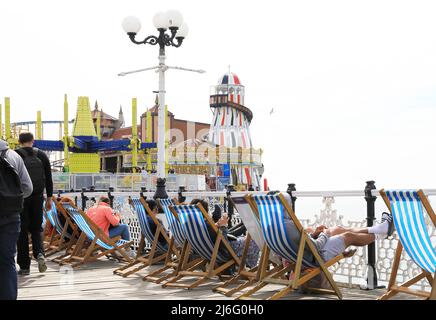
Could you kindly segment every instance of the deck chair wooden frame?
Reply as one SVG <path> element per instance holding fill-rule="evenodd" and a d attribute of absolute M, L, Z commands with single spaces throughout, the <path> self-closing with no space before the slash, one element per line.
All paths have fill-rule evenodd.
<path fill-rule="evenodd" d="M 165 259 L 163 267 L 156 270 L 144 277 L 144 280 L 151 281 L 157 284 L 163 283 L 168 280 L 176 276 L 181 269 L 188 269 L 200 262 L 200 259 L 194 259 L 194 261 L 189 261 L 184 257 L 189 256 L 190 249 L 183 250 L 186 240 L 181 234 L 177 236 L 184 239 L 179 239 L 180 244 L 176 241 L 176 237 L 173 233 L 169 219 L 173 218 L 175 223 L 180 223 L 177 216 L 170 210 L 169 205 L 178 205 L 177 199 L 175 198 L 171 200 L 171 204 L 164 204 L 162 200 L 157 198 L 157 204 L 164 212 L 167 218 L 170 232 L 171 233 L 169 246 L 173 250 L 168 250 Z"/>
<path fill-rule="evenodd" d="M 62 260 L 60 263 L 71 265 L 74 269 L 87 263 L 95 261 L 103 256 L 111 256 L 116 258 L 120 261 L 124 261 L 128 263 L 131 261 L 125 250 L 126 248 L 131 246 L 132 241 L 127 241 L 121 240 L 121 237 L 111 238 L 105 234 L 103 230 L 99 227 L 79 208 L 71 203 L 67 203 L 71 208 L 76 211 L 79 216 L 74 216 L 75 213 L 72 212 L 62 204 L 60 205 L 70 217 L 77 225 L 81 232 L 81 234 L 73 250 L 68 258 Z M 92 242 L 87 246 L 87 240 Z M 79 221 L 75 220 L 77 219 L 82 219 Z"/>
<path fill-rule="evenodd" d="M 120 275 L 126 277 L 143 269 L 150 266 L 163 261 L 174 254 L 177 256 L 179 253 L 174 250 L 174 247 L 168 236 L 164 227 L 151 210 L 143 197 L 139 197 L 139 202 L 135 203 L 136 199 L 129 198 L 129 203 L 138 211 L 136 206 L 141 205 L 145 211 L 144 213 L 152 219 L 156 226 L 156 230 L 152 238 L 147 239 L 147 241 L 151 242 L 151 247 L 149 252 L 144 256 L 142 255 L 146 243 L 146 238 L 144 235 L 145 229 L 144 231 L 141 225 L 141 238 L 135 259 L 130 263 L 115 270 L 114 269 L 114 274 Z M 160 246 L 158 240 L 161 235 L 163 236 L 168 246 L 168 250 L 163 250 Z M 153 272 L 143 277 L 143 280 L 153 280 L 152 277 L 156 272 Z M 138 213 L 138 219 L 141 219 L 139 211 Z M 146 229 L 147 226 L 143 225 Z"/>
<path fill-rule="evenodd" d="M 52 206 L 54 206 L 57 212 L 63 216 L 65 220 L 63 226 L 56 226 L 56 220 L 54 223 L 53 229 L 45 253 L 46 257 L 52 255 L 61 251 L 65 252 L 59 256 L 57 256 L 50 261 L 54 262 L 59 263 L 70 255 L 72 250 L 80 236 L 80 231 L 76 225 L 71 219 L 69 215 L 65 211 L 57 199 L 53 196 Z M 51 220 L 49 219 L 48 214 L 44 207 L 44 213 L 51 225 Z M 72 232 L 70 235 L 68 231 L 69 227 Z M 56 216 L 55 219 L 59 219 Z M 58 220 L 59 224 L 61 222 Z"/>
<path fill-rule="evenodd" d="M 200 211 L 204 220 L 204 223 L 208 224 L 216 235 L 216 237 L 212 252 L 209 252 L 211 256 L 210 260 L 203 257 L 198 264 L 190 267 L 189 270 L 179 270 L 177 276 L 171 279 L 164 284 L 163 287 L 176 287 L 188 289 L 194 289 L 205 282 L 214 278 L 215 277 L 220 277 L 225 270 L 226 270 L 233 265 L 241 266 L 240 258 L 236 254 L 231 246 L 220 230 L 217 227 L 209 215 L 200 203 L 196 205 L 191 205 L 188 207 L 198 208 Z M 218 260 L 219 248 L 222 243 L 230 255 L 230 260 L 225 262 L 220 263 Z M 195 244 L 190 243 L 189 239 L 187 239 L 182 252 L 182 256 L 184 253 L 184 258 L 181 263 L 184 264 L 187 257 L 186 252 L 188 249 L 188 242 L 193 252 L 201 256 L 202 256 L 202 252 L 195 252 Z M 188 276 L 197 279 L 193 282 L 188 284 L 184 283 L 179 283 L 180 280 Z M 204 271 L 194 271 L 197 267 L 204 263 L 208 263 Z M 170 209 L 177 214 L 177 208 L 182 206 L 170 206 Z"/>
<path fill-rule="evenodd" d="M 284 214 L 288 214 L 290 219 L 293 221 L 300 234 L 300 242 L 298 246 L 297 257 L 290 265 L 279 270 L 265 277 L 253 288 L 241 295 L 236 299 L 251 299 L 253 294 L 269 284 L 278 284 L 286 286 L 271 296 L 266 300 L 276 300 L 281 298 L 290 292 L 295 290 L 309 281 L 319 274 L 323 273 L 334 290 L 315 288 L 307 288 L 311 291 L 321 293 L 333 294 L 342 300 L 342 294 L 339 288 L 328 269 L 328 268 L 344 258 L 343 253 L 326 262 L 324 262 L 308 235 L 303 226 L 296 216 L 292 208 L 286 200 L 282 193 L 278 195 L 266 196 L 273 200 L 278 200 L 284 209 Z M 304 253 L 306 245 L 314 257 L 318 266 L 312 266 L 307 273 L 302 274 L 303 260 Z M 283 276 L 290 271 L 294 271 L 294 278 L 291 280 L 287 279 L 283 279 Z M 256 202 L 257 213 L 260 213 L 258 207 Z M 254 202 L 253 196 L 249 195 L 252 199 Z M 274 251 L 271 247 L 269 248 Z"/>
<path fill-rule="evenodd" d="M 241 259 L 241 266 L 239 267 L 237 275 L 233 277 L 217 287 L 213 288 L 213 291 L 221 293 L 229 297 L 238 292 L 240 292 L 258 282 L 266 276 L 279 270 L 280 266 L 269 260 L 270 250 L 265 243 L 261 247 L 261 253 L 258 265 L 250 269 L 246 268 L 247 253 L 248 251 L 250 242 L 252 238 L 248 228 L 247 230 L 246 240 Z M 259 217 L 256 206 L 252 199 L 246 195 L 245 197 L 230 198 L 230 200 L 233 204 L 234 208 L 238 208 L 234 201 L 245 201 L 250 206 L 252 215 L 251 219 L 255 219 L 260 225 Z"/>
<path fill-rule="evenodd" d="M 430 300 L 436 300 L 436 273 L 433 271 L 433 275 L 428 271 L 422 268 L 420 273 L 414 277 L 401 284 L 397 285 L 397 274 L 402 254 L 404 247 L 400 237 L 398 243 L 396 250 L 389 282 L 386 293 L 379 297 L 379 300 L 387 300 L 399 293 L 405 293 L 420 297 L 423 297 Z M 427 197 L 422 190 L 418 190 L 417 195 L 434 226 L 436 227 L 436 215 Z M 431 292 L 419 290 L 415 290 L 408 288 L 424 278 L 428 281 L 431 287 Z M 391 203 L 385 190 L 380 190 L 380 194 L 390 212 L 392 213 Z M 410 258 L 419 266 L 412 257 Z"/>

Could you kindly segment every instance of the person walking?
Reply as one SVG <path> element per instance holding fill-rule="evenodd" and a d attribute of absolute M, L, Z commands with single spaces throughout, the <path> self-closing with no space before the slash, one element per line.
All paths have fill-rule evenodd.
<path fill-rule="evenodd" d="M 33 193 L 24 200 L 24 208 L 21 214 L 21 230 L 17 245 L 17 262 L 20 268 L 18 275 L 26 275 L 30 274 L 30 268 L 31 260 L 29 254 L 29 245 L 28 234 L 31 233 L 32 243 L 33 258 L 37 259 L 39 272 L 45 272 L 47 268 L 44 255 L 43 240 L 41 236 L 43 216 L 44 188 L 46 192 L 46 207 L 49 211 L 52 205 L 53 185 L 50 162 L 46 154 L 42 151 L 33 147 L 34 141 L 33 133 L 25 132 L 19 135 L 19 142 L 22 147 L 16 151 L 22 158 L 32 181 L 33 187 Z"/>
<path fill-rule="evenodd" d="M 8 144 L 4 141 L 0 139 L 0 243 L 0 300 L 17 300 L 17 275 L 15 263 L 15 257 L 18 239 L 20 231 L 20 213 L 23 208 L 23 198 L 31 195 L 33 189 L 32 182 L 22 159 L 16 152 L 8 148 Z"/>

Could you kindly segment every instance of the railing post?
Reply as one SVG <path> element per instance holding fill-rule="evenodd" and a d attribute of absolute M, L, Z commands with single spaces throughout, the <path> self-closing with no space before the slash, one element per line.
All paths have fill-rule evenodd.
<path fill-rule="evenodd" d="M 183 192 L 187 191 L 185 190 L 185 186 L 179 186 L 178 195 L 178 202 L 181 203 L 185 202 L 186 198 L 186 197 L 183 196 Z"/>
<path fill-rule="evenodd" d="M 297 197 L 293 196 L 292 193 L 294 191 L 296 191 L 296 188 L 294 183 L 290 183 L 288 184 L 287 193 L 290 195 L 292 203 L 292 208 L 295 213 L 295 203 L 297 199 Z"/>
<path fill-rule="evenodd" d="M 114 192 L 114 188 L 113 187 L 109 187 L 108 196 L 110 204 L 110 207 L 113 208 L 114 200 L 114 195 L 113 197 L 112 192 Z"/>
<path fill-rule="evenodd" d="M 367 282 L 366 286 L 361 286 L 361 289 L 370 290 L 384 287 L 382 286 L 378 286 L 377 282 L 377 274 L 375 265 L 376 263 L 376 243 L 374 242 L 369 244 L 367 250 Z M 365 188 L 365 199 L 367 203 L 367 218 L 366 216 L 367 223 L 367 227 L 373 226 L 375 219 L 375 202 L 377 197 L 372 195 L 372 190 L 376 190 L 375 181 L 367 181 Z"/>
<path fill-rule="evenodd" d="M 82 210 L 83 211 L 87 210 L 86 209 L 86 203 L 88 199 L 89 201 L 89 199 L 85 194 L 86 188 L 82 188 L 81 195 L 81 200 L 82 206 L 81 204 Z"/>
<path fill-rule="evenodd" d="M 166 180 L 165 178 L 158 178 L 156 184 L 156 189 L 155 193 L 153 197 L 154 200 L 161 199 L 167 199 L 168 197 L 168 195 L 165 188 Z M 162 209 L 160 207 L 159 209 L 159 213 L 163 213 Z"/>
<path fill-rule="evenodd" d="M 230 202 L 231 192 L 235 191 L 234 185 L 230 184 L 228 185 L 227 186 L 226 196 L 228 219 L 228 227 L 231 228 L 233 224 L 232 223 L 232 218 L 234 213 L 234 209 L 232 201 L 231 200 Z"/>
<path fill-rule="evenodd" d="M 146 187 L 141 187 L 140 195 L 141 199 L 142 197 L 145 201 L 147 198 L 148 197 L 144 195 L 145 191 L 146 193 L 147 191 Z"/>

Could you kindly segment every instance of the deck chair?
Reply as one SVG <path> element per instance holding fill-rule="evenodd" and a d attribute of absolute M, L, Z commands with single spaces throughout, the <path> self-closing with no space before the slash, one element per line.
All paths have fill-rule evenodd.
<path fill-rule="evenodd" d="M 391 190 L 387 191 L 381 190 L 380 194 L 392 214 L 394 223 L 399 239 L 392 268 L 390 279 L 386 293 L 378 299 L 385 300 L 394 296 L 400 292 L 426 298 L 430 300 L 436 300 L 436 250 L 431 241 L 427 226 L 425 222 L 425 215 L 424 208 L 433 224 L 436 228 L 436 215 L 430 204 L 428 199 L 422 190 Z M 400 285 L 396 284 L 397 273 L 400 262 L 403 249 L 405 250 L 414 263 L 420 267 L 422 271 L 416 276 Z M 410 289 L 409 287 L 426 278 L 431 287 L 431 292 Z"/>
<path fill-rule="evenodd" d="M 130 198 L 129 201 L 137 215 L 141 231 L 141 238 L 137 252 L 136 258 L 130 263 L 115 270 L 113 273 L 126 277 L 156 263 L 163 261 L 167 256 L 168 251 L 173 252 L 173 248 L 169 245 L 170 241 L 164 227 L 151 211 L 148 205 L 142 197 L 140 198 Z M 151 217 L 156 226 L 156 231 L 153 233 L 148 221 L 147 216 Z M 151 246 L 149 253 L 144 256 L 142 255 L 147 241 Z M 159 236 L 163 236 L 168 247 L 158 242 Z M 143 278 L 143 280 L 147 280 L 148 275 Z"/>
<path fill-rule="evenodd" d="M 169 279 L 177 276 L 180 271 L 191 271 L 204 266 L 206 262 L 202 258 L 193 256 L 192 254 L 191 248 L 182 228 L 181 223 L 177 214 L 175 211 L 170 209 L 170 206 L 176 205 L 175 201 L 171 199 L 158 199 L 158 204 L 164 212 L 168 222 L 168 228 L 171 234 L 170 245 L 174 246 L 176 250 L 180 253 L 178 258 L 171 260 L 171 255 L 169 251 L 164 264 L 164 267 L 152 273 L 148 278 L 157 283 L 161 283 Z M 156 276 L 160 274 L 172 267 L 173 271 L 161 277 Z M 165 282 L 163 286 L 165 288 Z"/>
<path fill-rule="evenodd" d="M 183 232 L 193 252 L 201 257 L 203 263 L 209 263 L 204 271 L 184 270 L 179 271 L 176 277 L 171 279 L 162 286 L 164 287 L 179 287 L 188 289 L 192 289 L 197 287 L 201 284 L 214 277 L 221 276 L 224 271 L 234 265 L 240 266 L 240 260 L 232 248 L 219 229 L 215 225 L 213 221 L 200 203 L 196 205 L 178 205 L 169 207 L 179 218 Z M 230 260 L 223 257 L 219 252 L 220 245 L 223 245 L 227 250 L 230 256 Z M 188 276 L 197 279 L 190 284 L 178 283 L 178 281 Z M 216 235 L 216 240 L 213 242 L 208 232 L 207 223 Z"/>
<path fill-rule="evenodd" d="M 65 211 L 71 218 L 81 231 L 81 234 L 74 249 L 69 257 L 61 261 L 61 264 L 68 264 L 75 268 L 98 259 L 103 256 L 112 256 L 116 258 L 120 261 L 130 262 L 131 260 L 127 254 L 125 249 L 131 246 L 132 242 L 123 240 L 119 237 L 114 238 L 110 238 L 80 209 L 68 203 L 59 203 Z M 86 247 L 86 241 L 91 243 Z"/>
<path fill-rule="evenodd" d="M 156 270 L 143 278 L 146 280 L 151 281 L 158 284 L 176 275 L 177 272 L 178 260 L 181 254 L 181 249 L 185 240 L 185 238 L 179 222 L 174 216 L 169 208 L 169 206 L 177 204 L 173 199 L 167 198 L 169 199 L 157 199 L 158 206 L 162 209 L 165 214 L 166 218 L 168 222 L 168 228 L 171 235 L 169 242 L 169 248 L 172 248 L 172 250 L 168 250 L 166 255 L 164 265 L 160 268 Z M 167 270 L 172 270 L 172 272 L 164 274 Z M 178 255 L 174 256 L 174 251 L 177 251 Z"/>
<path fill-rule="evenodd" d="M 250 196 L 256 204 L 259 214 L 264 238 L 267 245 L 274 253 L 291 262 L 290 266 L 284 267 L 261 280 L 258 285 L 242 295 L 237 299 L 247 299 L 262 288 L 269 284 L 280 284 L 286 287 L 266 299 L 271 300 L 276 300 L 305 284 L 310 280 L 321 273 L 325 275 L 333 290 L 322 289 L 318 288 L 310 288 L 311 291 L 322 293 L 334 294 L 340 299 L 342 299 L 342 295 L 328 268 L 345 257 L 341 254 L 326 262 L 323 261 L 314 245 L 283 194 L 276 194 L 274 195 L 262 195 Z M 300 240 L 299 244 L 293 244 L 286 233 L 285 222 L 285 215 L 288 215 L 299 231 Z M 307 245 L 316 262 L 308 261 L 304 258 L 304 252 Z M 294 271 L 294 280 L 283 279 L 283 275 L 290 271 Z M 307 274 L 302 274 L 302 268 L 309 268 Z M 294 249 L 298 246 L 298 250 Z"/>
<path fill-rule="evenodd" d="M 243 223 L 247 230 L 246 243 L 241 258 L 241 265 L 236 276 L 230 279 L 221 285 L 217 286 L 213 290 L 227 296 L 231 296 L 236 293 L 239 292 L 264 278 L 265 276 L 278 270 L 281 261 L 274 261 L 269 249 L 264 240 L 262 235 L 262 231 L 258 214 L 254 203 L 250 202 L 250 198 L 238 196 L 239 197 L 231 197 L 230 200 L 237 211 Z M 246 271 L 246 262 L 249 245 L 251 239 L 253 239 L 256 244 L 261 250 L 259 265 Z M 272 270 L 269 270 L 271 264 L 273 266 Z M 231 286 L 236 284 L 236 286 L 231 287 Z"/>
<path fill-rule="evenodd" d="M 45 253 L 46 257 L 50 256 L 61 251 L 64 251 L 64 254 L 57 256 L 53 259 L 51 261 L 58 263 L 62 261 L 66 257 L 70 255 L 70 252 L 77 240 L 80 235 L 80 232 L 75 224 L 71 220 L 68 214 L 65 213 L 60 205 L 56 199 L 54 198 L 51 210 L 43 209 L 48 222 L 52 225 L 53 229 L 51 234 L 47 242 Z M 65 221 L 63 224 L 59 218 L 59 213 L 64 217 Z"/>

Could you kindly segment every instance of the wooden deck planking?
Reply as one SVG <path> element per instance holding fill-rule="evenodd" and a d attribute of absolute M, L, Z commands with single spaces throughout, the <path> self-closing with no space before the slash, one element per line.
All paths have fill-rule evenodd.
<path fill-rule="evenodd" d="M 159 285 L 151 282 L 142 281 L 142 277 L 155 268 L 147 268 L 126 278 L 113 274 L 113 270 L 120 265 L 116 262 L 103 259 L 73 271 L 70 275 L 60 272 L 61 268 L 57 263 L 47 262 L 48 270 L 44 273 L 39 273 L 35 263 L 32 264 L 30 276 L 19 276 L 19 286 L 18 299 L 25 300 L 49 300 L 58 299 L 65 300 L 88 299 L 92 300 L 125 299 L 133 300 L 138 299 L 150 300 L 161 299 L 218 300 L 235 299 L 231 297 L 226 297 L 211 290 L 219 282 L 215 281 L 207 282 L 198 288 L 191 290 L 176 288 L 163 288 Z M 374 300 L 386 291 L 382 289 L 367 291 L 354 288 L 342 287 L 343 298 L 354 300 Z M 291 299 L 305 300 L 309 299 L 336 300 L 334 296 L 329 295 L 303 294 L 296 292 L 287 295 L 284 299 L 293 300 Z M 278 286 L 270 285 L 261 290 L 256 297 L 261 298 Z M 399 294 L 398 299 L 406 298 Z M 410 300 L 410 295 L 405 297 Z"/>

